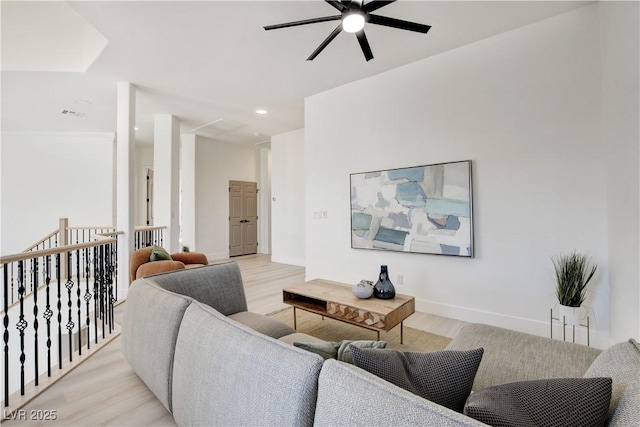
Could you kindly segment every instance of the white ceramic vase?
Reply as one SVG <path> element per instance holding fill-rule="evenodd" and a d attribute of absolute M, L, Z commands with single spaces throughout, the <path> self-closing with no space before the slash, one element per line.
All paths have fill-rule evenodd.
<path fill-rule="evenodd" d="M 583 317 L 583 312 L 582 307 L 574 307 L 566 306 L 559 304 L 559 320 L 563 322 L 563 318 L 567 325 L 574 326 L 580 325 Z"/>

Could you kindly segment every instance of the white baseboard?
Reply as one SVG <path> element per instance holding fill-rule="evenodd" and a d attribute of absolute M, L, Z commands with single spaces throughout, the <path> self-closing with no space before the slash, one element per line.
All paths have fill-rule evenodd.
<path fill-rule="evenodd" d="M 230 252 L 226 251 L 225 252 L 209 253 L 205 254 L 210 262 L 212 261 L 225 259 L 229 258 L 229 253 Z"/>
<path fill-rule="evenodd" d="M 551 329 L 550 320 L 542 321 L 464 307 L 416 299 L 416 311 L 473 323 L 482 323 L 545 337 L 550 337 Z M 590 345 L 599 348 L 605 348 L 610 344 L 608 335 L 597 331 L 593 323 L 590 328 Z M 585 345 L 587 344 L 586 327 L 575 327 L 575 342 Z M 553 327 L 553 338 L 563 340 L 563 330 L 560 322 L 554 320 Z M 565 339 L 570 342 L 574 340 L 572 327 L 567 326 L 565 330 Z"/>
<path fill-rule="evenodd" d="M 286 256 L 280 256 L 272 253 L 271 262 L 280 263 L 299 266 L 305 267 L 306 266 L 306 262 L 305 258 L 292 257 Z"/>
<path fill-rule="evenodd" d="M 440 316 L 464 321 L 472 323 L 482 323 L 511 329 L 536 335 L 549 336 L 550 326 L 548 322 L 543 322 L 514 316 L 510 316 L 499 313 L 485 311 L 464 307 L 440 303 L 424 300 L 416 300 L 416 311 L 419 311 Z"/>

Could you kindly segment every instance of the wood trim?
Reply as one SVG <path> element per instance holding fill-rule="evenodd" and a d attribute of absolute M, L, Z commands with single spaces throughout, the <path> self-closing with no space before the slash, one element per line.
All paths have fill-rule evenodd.
<path fill-rule="evenodd" d="M 163 229 L 167 229 L 167 226 L 136 226 L 134 230 L 136 232 L 145 231 L 149 231 Z"/>
<path fill-rule="evenodd" d="M 54 248 L 11 255 L 5 256 L 0 258 L 0 263 L 2 265 L 11 263 L 45 256 L 74 251 L 76 250 L 88 248 L 105 245 L 111 243 L 115 243 L 117 240 L 113 238 L 97 238 L 97 240 L 93 242 L 89 242 L 78 244 L 61 246 Z"/>

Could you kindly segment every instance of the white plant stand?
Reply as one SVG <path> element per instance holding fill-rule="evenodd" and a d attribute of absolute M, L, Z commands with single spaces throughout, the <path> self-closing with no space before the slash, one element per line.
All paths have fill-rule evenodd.
<path fill-rule="evenodd" d="M 575 334 L 576 326 L 585 327 L 587 332 L 587 346 L 590 346 L 590 320 L 588 314 L 586 317 L 586 324 L 570 325 L 566 322 L 565 315 L 561 319 L 559 314 L 557 318 L 553 316 L 553 308 L 550 309 L 550 337 L 553 338 L 553 331 L 554 321 L 560 321 L 563 327 L 563 341 L 567 341 L 566 332 L 566 327 L 571 326 L 572 330 L 572 343 L 575 343 Z"/>

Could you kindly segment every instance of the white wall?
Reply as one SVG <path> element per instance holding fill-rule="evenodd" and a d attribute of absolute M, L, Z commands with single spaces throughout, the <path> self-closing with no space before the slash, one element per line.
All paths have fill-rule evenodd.
<path fill-rule="evenodd" d="M 196 239 L 196 197 L 195 193 L 196 185 L 196 171 L 194 166 L 196 161 L 196 140 L 197 136 L 194 134 L 183 134 L 181 137 L 181 147 L 180 190 L 180 229 L 181 245 L 189 247 L 190 251 L 197 253 L 198 249 L 195 245 Z"/>
<path fill-rule="evenodd" d="M 259 244 L 258 249 L 260 254 L 271 254 L 271 163 L 271 151 L 270 147 L 261 147 L 259 150 L 259 181 L 258 186 L 260 190 L 259 195 L 259 215 L 258 226 L 259 233 L 258 240 Z"/>
<path fill-rule="evenodd" d="M 198 136 L 196 140 L 196 154 L 195 159 L 196 181 L 195 185 L 196 203 L 196 239 L 194 243 L 199 252 L 205 253 L 211 260 L 229 257 L 228 219 L 229 215 L 228 186 L 230 180 L 249 181 L 257 182 L 258 160 L 257 149 L 221 142 Z"/>
<path fill-rule="evenodd" d="M 305 144 L 304 128 L 283 134 L 271 137 L 272 165 L 271 191 L 272 197 L 272 261 L 303 266 L 305 265 Z"/>
<path fill-rule="evenodd" d="M 607 165 L 602 129 L 599 23 L 598 6 L 593 5 L 460 48 L 305 99 L 306 184 L 306 268 L 308 279 L 318 277 L 352 283 L 365 278 L 375 280 L 381 264 L 388 264 L 392 281 L 403 273 L 405 285 L 397 285 L 398 292 L 416 295 L 417 310 L 475 322 L 483 322 L 543 335 L 549 332 L 549 308 L 555 304 L 552 256 L 575 249 L 589 253 L 600 266 L 585 305 L 591 308 L 592 342 L 601 347 L 609 343 L 609 280 L 607 220 Z M 475 255 L 473 259 L 430 255 L 354 250 L 350 248 L 349 173 L 462 160 L 473 161 Z M 327 220 L 311 220 L 314 211 L 327 210 Z"/>
<path fill-rule="evenodd" d="M 1 160 L 2 188 L 1 198 L 2 220 L 1 254 L 6 255 L 19 252 L 57 228 L 61 217 L 69 217 L 69 226 L 107 226 L 113 224 L 113 175 L 114 133 L 14 133 L 2 132 Z"/>
<path fill-rule="evenodd" d="M 640 37 L 639 30 L 640 4 L 636 2 L 600 2 L 602 45 L 604 144 L 608 153 L 609 170 L 608 179 L 609 274 L 611 290 L 611 329 L 613 342 L 623 341 L 631 337 L 640 338 L 640 246 L 639 242 L 640 194 L 640 127 L 637 120 L 640 115 L 639 100 L 639 49 Z"/>
<path fill-rule="evenodd" d="M 154 225 L 168 227 L 164 230 L 163 239 L 163 246 L 171 253 L 180 251 L 179 244 L 180 227 L 179 218 L 180 178 L 180 127 L 178 119 L 174 116 L 169 114 L 155 114 L 154 119 L 154 178 L 153 199 Z"/>

